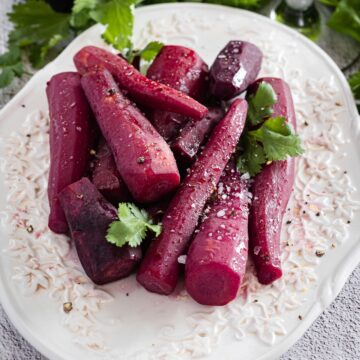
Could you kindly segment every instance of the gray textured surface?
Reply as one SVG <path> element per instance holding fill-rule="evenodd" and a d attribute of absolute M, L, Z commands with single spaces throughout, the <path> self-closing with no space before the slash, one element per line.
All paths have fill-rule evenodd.
<path fill-rule="evenodd" d="M 360 360 L 360 266 L 358 266 L 349 279 L 340 294 L 327 310 L 319 317 L 304 335 L 287 353 L 282 356 L 280 360 Z M 47 360 L 36 351 L 18 332 L 9 321 L 0 305 L 0 360 Z M 346 41 L 341 37 L 328 34 L 322 39 L 321 44 L 338 63 L 340 67 L 345 67 L 360 50 L 352 41 Z M 0 54 L 4 49 L 5 34 L 9 27 L 4 16 L 13 0 L 0 0 Z M 2 108 L 21 87 L 27 79 L 15 83 L 12 87 L 4 91 L 0 91 L 0 108 Z M 351 72 L 360 68 L 359 62 L 348 71 Z M 339 43 L 342 47 L 339 53 Z"/>

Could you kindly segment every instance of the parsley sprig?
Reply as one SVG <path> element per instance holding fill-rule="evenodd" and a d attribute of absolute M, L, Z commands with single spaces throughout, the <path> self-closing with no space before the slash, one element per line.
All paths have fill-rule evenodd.
<path fill-rule="evenodd" d="M 270 84 L 263 82 L 258 86 L 256 93 L 249 98 L 248 120 L 253 127 L 261 123 L 265 117 L 268 117 L 272 115 L 272 106 L 276 103 L 277 99 L 276 94 Z"/>
<path fill-rule="evenodd" d="M 289 156 L 294 157 L 301 155 L 304 151 L 301 145 L 301 141 L 299 137 L 288 123 L 284 117 L 271 117 L 273 113 L 272 107 L 277 102 L 277 96 L 270 84 L 262 82 L 258 87 L 255 93 L 248 98 L 249 108 L 246 128 L 240 140 L 239 146 L 240 152 L 237 162 L 238 170 L 243 173 L 248 173 L 253 176 L 260 172 L 265 163 L 273 161 L 284 160 Z"/>
<path fill-rule="evenodd" d="M 153 224 L 148 214 L 145 210 L 138 208 L 134 203 L 119 203 L 118 216 L 119 220 L 112 222 L 109 227 L 106 237 L 107 241 L 119 247 L 121 247 L 127 244 L 132 247 L 138 247 L 145 238 L 148 231 L 152 231 L 157 236 L 159 236 L 161 232 L 161 224 Z"/>

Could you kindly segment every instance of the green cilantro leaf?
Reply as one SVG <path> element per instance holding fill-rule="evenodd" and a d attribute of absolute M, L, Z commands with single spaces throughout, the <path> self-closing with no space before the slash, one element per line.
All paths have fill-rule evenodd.
<path fill-rule="evenodd" d="M 360 71 L 351 76 L 349 79 L 349 83 L 355 98 L 359 112 L 360 112 Z"/>
<path fill-rule="evenodd" d="M 240 146 L 241 154 L 238 158 L 237 163 L 237 167 L 240 172 L 244 174 L 248 172 L 250 176 L 254 176 L 261 171 L 262 165 L 266 162 L 266 158 L 263 147 L 255 140 L 248 135 L 246 132 L 241 139 Z"/>
<path fill-rule="evenodd" d="M 273 113 L 272 106 L 276 103 L 277 99 L 276 94 L 271 85 L 265 82 L 261 82 L 258 87 L 255 94 L 249 96 L 248 101 L 249 106 L 248 113 L 248 119 L 253 126 L 260 124 L 266 117 L 270 117 Z"/>
<path fill-rule="evenodd" d="M 270 161 L 284 160 L 289 156 L 293 157 L 301 155 L 304 151 L 301 145 L 301 141 L 298 135 L 294 133 L 290 125 L 286 123 L 285 117 L 277 117 L 275 118 L 271 118 L 265 121 L 261 127 L 248 133 L 250 137 L 251 137 L 258 142 L 262 143 L 267 160 Z"/>
<path fill-rule="evenodd" d="M 261 172 L 262 166 L 269 161 L 285 160 L 288 156 L 295 157 L 301 155 L 304 151 L 301 145 L 301 141 L 298 135 L 294 133 L 292 127 L 286 123 L 286 119 L 282 117 L 268 118 L 258 129 L 250 131 L 245 131 L 240 140 L 239 146 L 240 154 L 237 160 L 237 168 L 242 173 L 249 173 L 251 177 Z"/>
<path fill-rule="evenodd" d="M 161 232 L 161 225 L 154 225 L 149 217 L 148 213 L 144 210 L 140 209 L 135 205 L 131 203 L 119 203 L 118 214 L 119 220 L 112 222 L 109 227 L 106 237 L 107 241 L 119 247 L 121 247 L 127 244 L 132 247 L 139 246 L 144 239 L 148 230 L 154 232 L 156 236 L 159 236 Z"/>
<path fill-rule="evenodd" d="M 334 12 L 330 18 L 328 22 L 329 27 L 330 27 L 336 31 L 349 36 L 360 42 L 360 0 L 341 0 L 337 6 Z"/>
<path fill-rule="evenodd" d="M 90 11 L 94 9 L 98 3 L 98 0 L 75 0 L 73 5 L 72 12 L 70 19 L 70 23 L 72 27 L 76 28 L 78 30 L 83 30 L 91 26 L 94 22 L 90 15 Z"/>
<path fill-rule="evenodd" d="M 146 47 L 141 50 L 133 50 L 132 45 L 132 43 L 129 48 L 125 53 L 124 55 L 127 60 L 129 63 L 133 63 L 136 58 L 137 58 L 138 62 L 138 66 L 140 67 L 140 71 L 145 74 L 148 66 L 150 65 L 149 63 L 153 60 L 162 48 L 165 45 L 162 43 L 157 41 L 153 41 L 148 43 Z M 141 60 L 145 60 L 148 64 L 141 65 Z"/>
<path fill-rule="evenodd" d="M 62 40 L 68 39 L 72 35 L 69 24 L 69 14 L 59 13 L 55 12 L 49 5 L 42 1 L 34 0 L 28 0 L 24 3 L 14 5 L 12 12 L 8 14 L 10 19 L 15 25 L 14 31 L 11 33 L 9 41 L 14 44 L 20 47 L 30 47 L 31 54 L 30 58 L 32 65 L 38 67 L 44 65 L 46 57 L 50 49 L 54 49 Z M 60 52 L 56 51 L 55 55 Z"/>
<path fill-rule="evenodd" d="M 153 60 L 160 51 L 164 45 L 163 43 L 156 41 L 151 41 L 153 42 L 149 42 L 146 47 L 142 50 L 141 50 L 139 54 L 141 58 L 142 59 L 149 62 Z"/>
<path fill-rule="evenodd" d="M 133 24 L 133 10 L 137 0 L 110 0 L 106 2 L 103 1 L 96 6 L 90 13 L 91 18 L 96 21 L 106 25 L 106 29 L 102 36 L 109 43 L 113 45 L 116 49 L 121 50 L 130 47 L 130 38 L 132 34 Z"/>
<path fill-rule="evenodd" d="M 0 88 L 3 88 L 7 86 L 12 82 L 15 77 L 21 77 L 24 71 L 21 61 L 21 56 L 20 49 L 16 47 L 11 47 L 9 51 L 4 54 L 0 56 Z"/>
<path fill-rule="evenodd" d="M 74 3 L 72 10 L 72 13 L 76 14 L 79 13 L 84 10 L 90 10 L 94 9 L 98 2 L 98 0 L 75 0 Z"/>

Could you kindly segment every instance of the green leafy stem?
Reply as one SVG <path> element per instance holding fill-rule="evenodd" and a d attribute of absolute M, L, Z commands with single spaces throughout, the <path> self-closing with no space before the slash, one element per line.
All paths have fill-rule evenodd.
<path fill-rule="evenodd" d="M 75 36 L 96 23 L 100 23 L 106 26 L 102 36 L 107 42 L 123 53 L 131 60 L 136 56 L 146 61 L 151 61 L 161 47 L 158 43 L 153 43 L 145 49 L 133 51 L 131 39 L 133 28 L 133 11 L 135 6 L 168 2 L 180 2 L 185 0 L 75 0 L 71 13 L 61 13 L 54 11 L 50 5 L 44 0 L 27 0 L 23 3 L 14 5 L 12 10 L 8 15 L 15 28 L 10 32 L 8 43 L 8 52 L 0 56 L 0 89 L 10 85 L 15 77 L 21 77 L 25 72 L 24 63 L 30 62 L 33 68 L 41 68 L 49 61 L 56 57 L 59 53 Z M 318 0 L 334 9 L 328 23 L 331 28 L 360 42 L 360 0 Z M 205 2 L 245 8 L 255 10 L 266 4 L 268 0 L 189 0 L 195 2 Z M 350 82 L 355 98 L 360 102 L 359 91 L 359 73 L 356 73 Z"/>
<path fill-rule="evenodd" d="M 304 151 L 301 145 L 301 140 L 294 130 L 284 117 L 280 116 L 276 117 L 272 117 L 273 113 L 273 106 L 277 100 L 277 96 L 271 85 L 265 82 L 259 84 L 255 93 L 248 98 L 249 107 L 246 126 L 245 130 L 241 137 L 239 145 L 239 150 L 240 154 L 237 160 L 237 167 L 241 173 L 249 173 L 251 177 L 260 173 L 264 164 L 274 161 L 284 160 L 288 157 L 295 157 L 301 155 Z"/>

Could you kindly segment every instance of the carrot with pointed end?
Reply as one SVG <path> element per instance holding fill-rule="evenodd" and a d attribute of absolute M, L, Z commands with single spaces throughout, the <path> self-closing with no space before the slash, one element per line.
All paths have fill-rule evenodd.
<path fill-rule="evenodd" d="M 171 202 L 163 218 L 163 231 L 151 244 L 137 274 L 137 279 L 147 290 L 163 294 L 170 294 L 176 286 L 179 270 L 178 257 L 182 254 L 190 240 L 195 229 L 206 202 L 212 194 L 231 155 L 235 149 L 245 123 L 247 110 L 247 104 L 245 100 L 238 99 L 232 103 L 227 113 L 214 130 L 206 146 L 198 159 L 191 168 L 189 173 Z"/>
<path fill-rule="evenodd" d="M 174 157 L 168 145 L 141 112 L 121 93 L 109 71 L 105 69 L 97 68 L 83 75 L 82 80 L 82 86 L 89 101 L 103 135 L 112 151 L 118 170 L 121 176 L 135 200 L 143 203 L 156 201 L 176 189 L 180 182 L 180 177 Z"/>
<path fill-rule="evenodd" d="M 207 113 L 207 108 L 188 96 L 186 94 L 147 78 L 143 75 L 124 59 L 103 49 L 93 46 L 86 46 L 79 51 L 74 57 L 74 62 L 79 72 L 84 74 L 94 67 L 101 67 L 105 68 L 113 75 L 119 86 L 122 90 L 126 90 L 130 97 L 141 104 L 150 108 L 154 108 L 169 111 L 196 118 L 203 118 Z"/>
<path fill-rule="evenodd" d="M 168 45 L 163 47 L 152 63 L 147 72 L 147 77 L 151 79 L 180 91 L 199 101 L 204 101 L 206 97 L 206 90 L 208 82 L 208 67 L 206 64 L 194 50 L 182 46 Z M 154 109 L 149 112 L 149 119 L 166 141 L 170 141 L 175 138 L 183 127 L 190 119 L 187 117 L 171 112 Z"/>
<path fill-rule="evenodd" d="M 120 202 L 128 201 L 132 198 L 126 186 L 117 169 L 115 161 L 110 149 L 104 139 L 102 137 L 98 145 L 93 163 L 91 177 L 92 182 L 107 200 L 116 205 Z"/>
<path fill-rule="evenodd" d="M 49 228 L 56 233 L 66 233 L 69 229 L 62 209 L 59 202 L 58 197 L 59 192 L 68 185 L 78 180 L 85 175 L 87 169 L 89 157 L 89 152 L 92 145 L 93 137 L 91 127 L 91 110 L 81 86 L 80 75 L 74 72 L 64 72 L 53 76 L 47 85 L 46 91 L 49 105 L 50 125 L 50 166 L 48 186 L 48 195 L 50 207 L 49 224 Z"/>
<path fill-rule="evenodd" d="M 224 115 L 224 112 L 221 107 L 214 106 L 209 108 L 209 112 L 207 116 L 199 121 L 190 120 L 180 132 L 178 137 L 170 144 L 178 163 L 187 166 L 191 165 L 195 160 L 200 148 L 204 143 L 217 123 L 221 120 Z"/>
<path fill-rule="evenodd" d="M 281 263 L 280 238 L 282 221 L 285 210 L 291 194 L 295 175 L 295 158 L 287 158 L 289 159 L 278 161 L 274 161 L 264 167 L 260 173 L 255 176 L 251 191 L 253 194 L 253 201 L 250 209 L 249 228 L 249 241 L 251 253 L 254 260 L 255 265 L 259 282 L 263 284 L 269 284 L 276 280 L 282 276 Z M 249 87 L 248 97 L 252 96 L 256 91 L 261 83 L 265 83 L 271 86 L 276 95 L 276 99 L 271 111 L 273 117 L 281 116 L 296 129 L 296 120 L 293 102 L 290 89 L 284 80 L 276 78 L 263 78 L 258 80 Z"/>
<path fill-rule="evenodd" d="M 185 284 L 188 292 L 199 304 L 217 306 L 227 304 L 235 298 L 245 274 L 248 252 L 248 220 L 250 199 L 249 186 L 249 181 L 242 178 L 235 168 L 234 164 L 229 163 L 218 184 L 215 200 L 211 201 L 205 212 L 205 219 L 199 227 L 199 231 L 192 242 L 187 255 L 185 270 Z"/>

